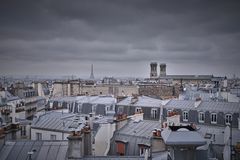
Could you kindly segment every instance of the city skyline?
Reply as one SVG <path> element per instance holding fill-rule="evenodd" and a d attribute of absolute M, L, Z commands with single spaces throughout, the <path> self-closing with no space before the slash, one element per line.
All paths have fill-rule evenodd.
<path fill-rule="evenodd" d="M 3 0 L 0 6 L 0 75 L 51 75 L 55 76 L 62 75 L 75 75 L 79 77 L 90 77 L 91 65 L 94 64 L 94 76 L 98 77 L 111 76 L 149 77 L 151 62 L 163 63 L 167 63 L 167 74 L 186 74 L 201 75 L 206 74 L 211 75 L 232 77 L 233 75 L 240 76 L 240 48 L 239 44 L 240 38 L 240 15 L 240 2 L 214 1 L 202 1 L 198 0 L 190 1 L 173 1 L 169 2 L 163 1 L 140 0 L 136 1 L 105 0 L 97 1 L 67 1 L 63 0 L 41 1 L 33 1 L 29 0 L 19 1 L 15 0 L 11 1 Z"/>

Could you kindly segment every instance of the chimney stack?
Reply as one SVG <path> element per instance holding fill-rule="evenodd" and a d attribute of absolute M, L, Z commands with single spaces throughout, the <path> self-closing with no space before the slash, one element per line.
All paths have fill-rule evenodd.
<path fill-rule="evenodd" d="M 73 130 L 71 134 L 67 137 L 68 139 L 68 159 L 81 159 L 85 156 L 87 155 L 91 155 L 92 153 L 92 147 L 91 132 L 90 127 L 89 125 L 85 125 L 81 130 Z"/>
<path fill-rule="evenodd" d="M 81 135 L 81 131 L 72 131 L 72 134 L 67 137 L 68 139 L 68 158 L 71 159 L 79 159 L 83 158 L 84 149 L 83 140 L 83 136 Z"/>

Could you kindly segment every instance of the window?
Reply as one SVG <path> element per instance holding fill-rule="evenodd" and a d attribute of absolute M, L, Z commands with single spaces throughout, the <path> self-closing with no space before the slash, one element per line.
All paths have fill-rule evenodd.
<path fill-rule="evenodd" d="M 157 108 L 156 110 L 155 108 L 151 110 L 151 117 L 154 119 L 158 118 L 157 117 Z"/>
<path fill-rule="evenodd" d="M 148 157 L 150 157 L 150 155 L 149 150 L 150 152 L 149 148 L 141 146 L 140 149 L 140 156 L 145 156 L 145 154 L 148 154 Z M 147 153 L 146 153 L 146 152 L 147 152 Z"/>
<path fill-rule="evenodd" d="M 205 117 L 204 112 L 199 112 L 199 121 L 200 123 L 204 123 L 205 119 Z"/>
<path fill-rule="evenodd" d="M 96 113 L 97 108 L 97 104 L 93 104 L 95 105 L 92 105 L 92 112 Z"/>
<path fill-rule="evenodd" d="M 183 111 L 183 121 L 188 121 L 188 111 Z"/>
<path fill-rule="evenodd" d="M 123 107 L 122 106 L 118 108 L 118 113 L 123 113 Z"/>
<path fill-rule="evenodd" d="M 215 113 L 211 113 L 211 122 L 212 124 L 216 124 L 217 122 L 217 114 Z"/>
<path fill-rule="evenodd" d="M 26 136 L 26 126 L 21 126 L 21 136 Z"/>
<path fill-rule="evenodd" d="M 173 110 L 168 110 L 167 112 L 167 116 L 170 116 L 170 114 L 172 111 Z"/>
<path fill-rule="evenodd" d="M 42 134 L 40 133 L 36 133 L 36 140 L 42 140 Z"/>
<path fill-rule="evenodd" d="M 58 107 L 62 107 L 62 103 L 60 102 L 58 102 Z"/>
<path fill-rule="evenodd" d="M 50 135 L 50 140 L 56 140 L 56 135 Z"/>
<path fill-rule="evenodd" d="M 117 153 L 122 156 L 125 155 L 125 143 L 121 142 L 117 142 Z"/>
<path fill-rule="evenodd" d="M 232 115 L 230 114 L 226 114 L 225 117 L 225 123 L 226 125 L 230 125 L 230 124 L 232 120 Z"/>
<path fill-rule="evenodd" d="M 141 113 L 142 110 L 141 107 L 137 107 L 135 110 L 135 113 Z"/>

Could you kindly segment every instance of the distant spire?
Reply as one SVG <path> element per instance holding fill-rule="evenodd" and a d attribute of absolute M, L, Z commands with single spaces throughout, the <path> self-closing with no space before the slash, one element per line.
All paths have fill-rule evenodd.
<path fill-rule="evenodd" d="M 91 66 L 91 72 L 90 79 L 94 79 L 93 68 L 93 63 Z"/>

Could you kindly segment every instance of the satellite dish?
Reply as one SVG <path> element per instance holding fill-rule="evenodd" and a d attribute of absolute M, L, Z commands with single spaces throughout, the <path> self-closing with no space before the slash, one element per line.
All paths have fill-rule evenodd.
<path fill-rule="evenodd" d="M 224 144 L 227 145 L 229 144 L 230 136 L 230 127 L 228 126 L 226 126 L 224 132 Z"/>
<path fill-rule="evenodd" d="M 224 160 L 230 160 L 230 156 L 231 150 L 229 145 L 225 145 L 223 152 L 223 156 Z"/>

